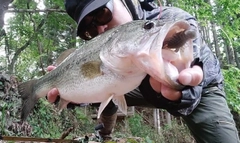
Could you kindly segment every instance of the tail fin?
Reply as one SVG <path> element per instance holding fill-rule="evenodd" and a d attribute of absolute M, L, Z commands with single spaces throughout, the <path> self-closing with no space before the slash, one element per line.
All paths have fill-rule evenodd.
<path fill-rule="evenodd" d="M 22 100 L 22 104 L 21 119 L 23 121 L 25 121 L 27 117 L 33 109 L 38 100 L 37 96 L 33 93 L 33 89 L 35 84 L 37 81 L 38 80 L 31 80 L 20 84 L 18 87 L 18 91 L 21 96 Z"/>

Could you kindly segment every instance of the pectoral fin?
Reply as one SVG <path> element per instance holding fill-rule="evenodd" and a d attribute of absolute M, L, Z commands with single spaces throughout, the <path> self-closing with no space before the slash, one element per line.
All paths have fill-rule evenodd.
<path fill-rule="evenodd" d="M 123 114 L 127 115 L 127 106 L 126 101 L 124 96 L 114 96 L 113 98 L 113 102 L 117 105 L 119 109 Z"/>
<path fill-rule="evenodd" d="M 109 102 L 110 102 L 114 95 L 111 95 L 107 100 L 102 102 L 100 105 L 98 112 L 97 118 L 99 118 L 101 114 Z"/>

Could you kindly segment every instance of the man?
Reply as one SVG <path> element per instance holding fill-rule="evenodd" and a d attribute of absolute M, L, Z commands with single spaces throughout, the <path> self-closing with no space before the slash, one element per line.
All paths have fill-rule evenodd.
<path fill-rule="evenodd" d="M 238 143 L 239 141 L 238 132 L 235 126 L 235 123 L 229 110 L 223 90 L 223 77 L 221 73 L 219 62 L 208 47 L 204 44 L 198 32 L 197 38 L 193 41 L 195 46 L 193 46 L 195 59 L 192 63 L 192 67 L 184 70 L 179 74 L 178 81 L 186 87 L 181 91 L 174 90 L 160 83 L 149 76 L 146 77 L 138 88 L 130 92 L 125 95 L 126 101 L 128 106 L 139 106 L 165 109 L 173 115 L 182 117 L 186 122 L 194 137 L 198 143 L 212 143 L 216 142 L 231 143 Z M 70 0 L 66 0 L 65 5 L 67 13 L 78 23 L 77 35 L 86 40 L 90 40 L 96 36 L 116 26 L 138 19 L 157 19 L 159 16 L 160 8 L 149 2 L 150 0 L 142 1 L 139 5 L 138 0 Z M 117 106 L 112 102 L 110 102 L 103 112 L 100 118 L 100 122 L 104 123 L 104 127 L 100 132 L 103 138 L 109 138 L 117 117 Z M 192 27 L 197 29 L 198 26 L 195 18 L 186 12 L 180 9 L 171 7 L 163 7 L 160 16 L 161 19 L 184 19 L 188 21 Z M 58 95 L 58 90 L 55 88 L 48 92 L 48 99 L 51 103 L 55 101 Z M 48 68 L 49 71 L 56 67 L 50 66 Z M 98 104 L 94 104 L 93 105 L 98 106 Z"/>

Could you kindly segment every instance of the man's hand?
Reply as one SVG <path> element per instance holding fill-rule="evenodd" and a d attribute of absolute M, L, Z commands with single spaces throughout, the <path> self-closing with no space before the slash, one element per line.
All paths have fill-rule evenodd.
<path fill-rule="evenodd" d="M 59 90 L 58 92 L 57 88 L 54 88 L 50 90 L 47 94 L 47 98 L 50 103 L 54 103 L 59 95 Z M 47 69 L 47 71 L 51 71 L 55 69 L 57 67 L 50 65 L 52 66 L 48 66 Z"/>
<path fill-rule="evenodd" d="M 55 66 L 51 65 L 47 67 L 47 71 L 51 71 L 55 69 L 57 67 Z"/>
<path fill-rule="evenodd" d="M 57 88 L 54 88 L 50 90 L 47 94 L 47 100 L 51 103 L 55 103 L 57 101 L 59 94 L 59 92 Z M 70 102 L 67 106 L 67 108 L 72 108 L 73 110 L 74 106 L 75 105 L 79 105 L 81 104 L 76 104 L 71 102 L 71 104 Z M 48 66 L 47 69 L 47 71 L 51 71 L 55 69 L 57 67 L 50 65 L 52 66 Z"/>
<path fill-rule="evenodd" d="M 191 86 L 196 86 L 201 83 L 201 82 L 203 79 L 203 72 L 201 68 L 202 67 L 196 66 L 191 67 L 193 68 L 188 68 L 181 71 L 179 75 L 178 80 L 181 84 Z M 155 91 L 162 94 L 164 97 L 170 100 L 175 101 L 181 98 L 181 92 L 173 89 L 167 86 L 162 84 L 156 80 L 151 77 L 150 76 L 150 81 L 149 79 L 150 84 Z"/>

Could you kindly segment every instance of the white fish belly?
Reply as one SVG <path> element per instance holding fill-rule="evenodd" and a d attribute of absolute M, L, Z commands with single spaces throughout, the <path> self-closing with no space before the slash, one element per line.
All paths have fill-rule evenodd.
<path fill-rule="evenodd" d="M 62 98 L 70 102 L 79 103 L 92 103 L 101 102 L 106 100 L 112 95 L 117 96 L 121 96 L 131 91 L 140 85 L 140 84 L 142 80 L 146 75 L 145 73 L 139 75 L 130 77 L 124 76 L 108 75 L 108 74 L 100 76 L 96 78 L 83 81 L 79 80 L 76 82 L 77 80 L 74 81 L 77 83 L 66 84 L 58 89 L 60 93 L 61 98 Z"/>

